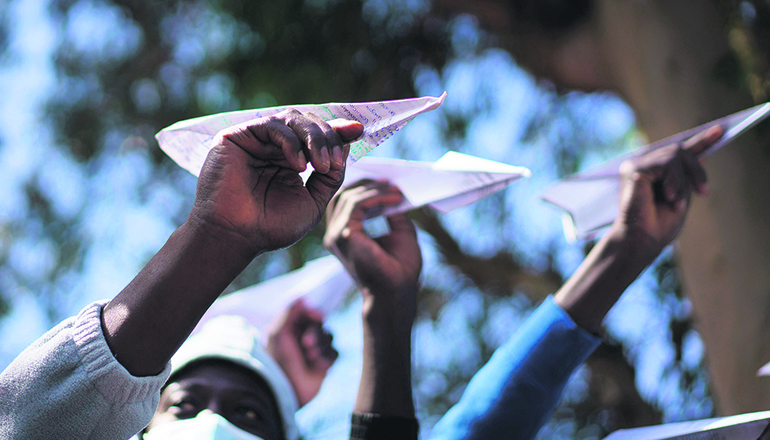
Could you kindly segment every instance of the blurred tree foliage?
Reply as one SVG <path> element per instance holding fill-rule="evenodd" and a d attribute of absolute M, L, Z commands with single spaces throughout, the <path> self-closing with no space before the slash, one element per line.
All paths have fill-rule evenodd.
<path fill-rule="evenodd" d="M 161 184 L 175 188 L 186 200 L 169 207 L 168 217 L 175 225 L 182 222 L 192 200 L 190 177 L 168 160 L 156 146 L 153 135 L 162 128 L 182 119 L 223 111 L 289 104 L 393 99 L 416 96 L 415 78 L 418 71 L 441 72 L 451 60 L 475 55 L 502 44 L 494 34 L 481 33 L 481 39 L 464 50 L 452 33 L 452 2 L 438 2 L 433 10 L 427 0 L 291 0 L 267 2 L 220 1 L 52 0 L 49 11 L 62 36 L 55 51 L 56 85 L 47 104 L 47 116 L 58 145 L 90 178 L 97 175 L 106 156 L 135 151 L 149 156 L 153 165 L 138 188 L 139 198 L 150 199 L 153 188 Z M 455 402 L 472 374 L 486 362 L 500 342 L 488 336 L 489 322 L 502 304 L 510 304 L 522 314 L 560 286 L 564 277 L 556 265 L 556 248 L 545 251 L 545 265 L 534 262 L 505 244 L 489 254 L 469 251 L 434 212 L 420 211 L 414 215 L 453 276 L 480 302 L 480 311 L 469 323 L 477 356 L 461 365 L 449 364 L 440 368 L 418 367 L 415 376 L 418 403 L 427 426 Z M 62 214 L 42 187 L 39 173 L 28 181 L 25 190 L 29 209 L 25 221 L 0 224 L 0 263 L 5 263 L 10 245 L 21 240 L 42 241 L 55 247 L 53 265 L 42 277 L 18 272 L 6 266 L 1 270 L 0 315 L 7 312 L 7 302 L 16 287 L 35 292 L 54 323 L 60 319 L 58 294 L 75 287 L 74 276 L 81 272 L 92 240 L 78 225 L 85 221 L 86 211 Z M 596 438 L 618 428 L 661 422 L 662 412 L 654 398 L 642 398 L 636 388 L 632 348 L 616 340 L 602 345 L 579 376 L 586 389 L 571 392 L 557 412 L 548 432 L 569 432 L 580 438 Z M 521 142 L 534 142 L 547 136 L 558 176 L 579 170 L 587 152 L 575 146 L 597 144 L 606 149 L 619 148 L 617 143 L 602 142 L 564 97 L 546 90 L 542 104 L 528 113 Z M 702 355 L 694 364 L 681 354 L 694 329 L 670 257 L 656 267 L 661 307 L 669 307 L 671 344 L 676 354 L 666 372 L 677 392 L 711 411 Z M 770 83 L 768 69 L 770 10 L 765 1 L 723 3 L 731 27 L 746 40 L 747 51 L 715 73 L 732 77 L 758 95 L 765 96 Z M 591 0 L 510 2 L 521 16 L 554 32 L 582 18 L 591 6 Z M 486 110 L 483 97 L 466 104 L 479 112 L 443 112 L 441 130 L 447 147 L 462 147 L 469 126 Z M 431 323 L 458 297 L 441 286 L 427 284 L 420 298 L 423 322 Z M 285 252 L 286 270 L 300 267 L 306 260 L 323 255 L 320 229 Z M 233 283 L 233 290 L 260 281 L 269 271 L 270 259 L 260 258 Z M 488 221 L 504 224 L 510 220 L 508 211 L 488 205 L 506 203 L 498 196 L 483 206 L 497 217 Z M 0 51 L 7 42 L 7 27 L 0 27 Z M 9 3 L 0 7 L 0 20 L 5 18 Z"/>

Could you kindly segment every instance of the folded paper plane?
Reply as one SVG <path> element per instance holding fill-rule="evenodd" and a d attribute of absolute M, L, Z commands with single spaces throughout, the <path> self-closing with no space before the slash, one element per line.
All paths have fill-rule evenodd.
<path fill-rule="evenodd" d="M 364 125 L 364 133 L 360 139 L 351 144 L 348 163 L 352 163 L 364 156 L 399 130 L 419 114 L 438 108 L 443 102 L 446 96 L 446 92 L 439 97 L 426 97 L 398 100 L 361 103 L 333 103 L 317 105 L 300 105 L 228 112 L 178 122 L 160 131 L 156 136 L 162 150 L 178 164 L 195 175 L 199 174 L 208 153 L 212 146 L 212 139 L 219 131 L 244 122 L 259 118 L 271 116 L 289 108 L 293 108 L 301 112 L 313 114 L 327 121 L 340 118 L 358 121 Z"/>
<path fill-rule="evenodd" d="M 391 215 L 427 205 L 444 213 L 465 206 L 505 188 L 514 181 L 532 175 L 528 169 L 497 162 L 455 152 L 449 152 L 435 162 L 411 161 L 407 160 L 367 157 L 360 160 L 347 169 L 343 187 L 351 185 L 362 179 L 385 180 L 400 188 L 404 196 L 402 203 L 379 213 L 383 215 Z"/>
<path fill-rule="evenodd" d="M 336 308 L 354 288 L 354 282 L 336 257 L 332 255 L 307 262 L 303 267 L 298 269 L 221 297 L 210 307 L 201 320 L 196 330 L 200 329 L 204 322 L 214 317 L 222 315 L 241 315 L 260 330 L 264 330 L 274 317 L 284 312 L 297 300 L 303 300 L 308 307 L 319 311 L 326 315 Z"/>
<path fill-rule="evenodd" d="M 770 440 L 770 434 L 767 430 L 770 422 L 770 411 L 765 411 L 726 417 L 666 424 L 662 425 L 616 431 L 605 438 L 605 440 L 735 440 Z"/>
<path fill-rule="evenodd" d="M 764 365 L 757 373 L 758 376 L 770 376 L 770 363 Z"/>
<path fill-rule="evenodd" d="M 709 155 L 721 148 L 747 129 L 752 127 L 770 114 L 770 103 L 765 103 L 716 120 L 659 141 L 618 157 L 593 168 L 558 181 L 547 188 L 539 195 L 542 199 L 566 211 L 564 222 L 565 235 L 570 239 L 587 236 L 611 224 L 617 214 L 617 203 L 619 188 L 619 166 L 626 160 L 674 143 L 683 142 L 694 135 L 715 125 L 722 125 L 725 134 L 703 154 Z"/>

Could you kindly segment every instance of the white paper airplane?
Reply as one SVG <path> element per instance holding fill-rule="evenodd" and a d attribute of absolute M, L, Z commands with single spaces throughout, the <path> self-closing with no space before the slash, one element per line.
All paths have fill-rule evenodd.
<path fill-rule="evenodd" d="M 770 363 L 768 363 L 758 370 L 757 375 L 760 376 L 770 376 Z"/>
<path fill-rule="evenodd" d="M 364 125 L 364 132 L 361 138 L 350 145 L 349 164 L 363 157 L 377 146 L 389 138 L 419 114 L 438 108 L 447 96 L 445 91 L 440 97 L 426 97 L 398 100 L 361 103 L 333 103 L 317 105 L 302 105 L 277 107 L 221 113 L 178 122 L 160 131 L 155 135 L 162 150 L 182 167 L 197 176 L 211 147 L 211 141 L 219 131 L 247 121 L 276 114 L 288 108 L 294 108 L 301 112 L 314 114 L 326 121 L 341 118 L 358 121 Z"/>
<path fill-rule="evenodd" d="M 631 429 L 619 430 L 607 436 L 604 440 L 742 440 L 759 440 L 770 421 L 770 411 L 766 411 L 726 417 L 675 423 Z"/>
<path fill-rule="evenodd" d="M 377 213 L 381 215 L 391 215 L 427 205 L 444 213 L 465 206 L 505 188 L 514 181 L 532 175 L 527 168 L 510 165 L 455 152 L 449 152 L 435 162 L 411 161 L 407 160 L 367 157 L 360 160 L 347 169 L 343 187 L 351 185 L 361 179 L 386 180 L 400 189 L 405 197 L 401 204 Z"/>
<path fill-rule="evenodd" d="M 203 317 L 196 328 L 196 332 L 209 319 L 222 315 L 237 315 L 245 317 L 249 322 L 260 330 L 264 330 L 274 317 L 279 315 L 289 308 L 296 300 L 302 299 L 309 308 L 317 310 L 326 315 L 335 309 L 353 289 L 355 285 L 353 280 L 336 257 L 332 255 L 306 262 L 303 267 L 260 283 L 223 296 L 216 300 Z"/>
<path fill-rule="evenodd" d="M 566 211 L 564 219 L 564 230 L 568 239 L 587 236 L 612 223 L 617 213 L 617 203 L 619 188 L 619 167 L 625 160 L 671 144 L 681 142 L 704 130 L 716 125 L 722 125 L 725 134 L 703 155 L 710 155 L 731 141 L 740 134 L 767 117 L 770 112 L 770 103 L 765 103 L 736 113 L 683 132 L 646 146 L 630 153 L 625 154 L 588 170 L 563 179 L 551 185 L 539 195 L 542 199 Z"/>

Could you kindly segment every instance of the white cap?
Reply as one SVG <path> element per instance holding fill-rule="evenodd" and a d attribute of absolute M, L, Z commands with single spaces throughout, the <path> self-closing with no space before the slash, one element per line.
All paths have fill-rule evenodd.
<path fill-rule="evenodd" d="M 295 440 L 299 438 L 298 429 L 294 418 L 298 405 L 292 385 L 277 363 L 270 356 L 260 342 L 259 331 L 248 323 L 243 317 L 226 315 L 214 318 L 207 322 L 200 331 L 187 339 L 171 360 L 171 376 L 192 362 L 205 359 L 223 359 L 245 367 L 259 375 L 269 386 L 273 393 L 283 419 L 284 430 L 287 440 Z"/>

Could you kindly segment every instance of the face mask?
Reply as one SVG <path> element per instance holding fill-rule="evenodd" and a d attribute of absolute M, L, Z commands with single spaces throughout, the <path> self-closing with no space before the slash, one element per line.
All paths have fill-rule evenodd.
<path fill-rule="evenodd" d="M 254 435 L 242 430 L 231 423 L 221 416 L 208 410 L 203 410 L 194 418 L 165 423 L 157 426 L 143 436 L 145 440 L 173 440 L 177 439 L 194 440 L 263 440 L 262 438 Z"/>

